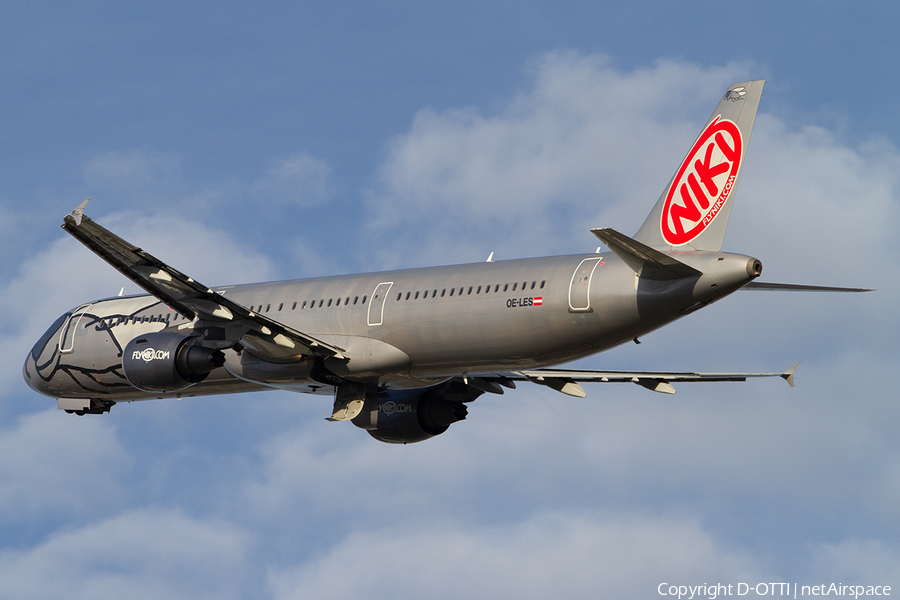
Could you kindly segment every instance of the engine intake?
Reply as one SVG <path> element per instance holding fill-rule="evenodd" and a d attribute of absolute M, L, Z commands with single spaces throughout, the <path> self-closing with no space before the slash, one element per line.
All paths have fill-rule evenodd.
<path fill-rule="evenodd" d="M 197 341 L 197 336 L 171 332 L 156 332 L 134 338 L 125 347 L 122 360 L 124 373 L 129 382 L 136 388 L 146 391 L 167 393 L 180 391 L 204 380 L 212 370 L 223 365 L 225 361 L 225 354 L 220 350 L 201 346 Z"/>

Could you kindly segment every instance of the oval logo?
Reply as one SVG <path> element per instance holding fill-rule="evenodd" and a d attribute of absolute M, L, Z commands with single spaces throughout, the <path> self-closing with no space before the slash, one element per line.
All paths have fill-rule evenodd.
<path fill-rule="evenodd" d="M 406 403 L 402 403 L 391 400 L 380 404 L 380 410 L 386 415 L 391 415 L 397 413 L 408 413 L 413 411 L 412 405 Z"/>
<path fill-rule="evenodd" d="M 701 134 L 683 162 L 668 191 L 661 215 L 661 230 L 664 240 L 674 246 L 686 244 L 698 237 L 720 212 L 733 188 L 742 160 L 742 139 L 740 131 L 734 122 L 717 116 Z"/>

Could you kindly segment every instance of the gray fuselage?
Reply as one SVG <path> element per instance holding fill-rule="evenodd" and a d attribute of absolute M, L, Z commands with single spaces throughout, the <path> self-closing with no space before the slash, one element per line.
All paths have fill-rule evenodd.
<path fill-rule="evenodd" d="M 545 367 L 599 352 L 651 331 L 742 287 L 759 273 L 751 273 L 751 257 L 722 253 L 687 252 L 671 254 L 703 274 L 666 282 L 644 279 L 613 253 L 525 259 L 219 287 L 215 291 L 253 311 L 345 350 L 348 360 L 326 359 L 325 367 L 339 377 L 395 389 L 424 387 L 454 376 Z M 170 396 L 138 390 L 129 384 L 122 371 L 122 349 L 135 337 L 164 330 L 192 332 L 195 325 L 150 295 L 108 298 L 83 305 L 60 317 L 34 347 L 24 366 L 25 379 L 33 389 L 52 397 L 93 398 L 124 401 Z M 313 376 L 313 361 L 286 361 L 282 364 L 256 360 L 251 352 L 228 349 L 226 367 L 217 369 L 204 381 L 186 390 L 184 396 L 248 391 L 273 387 L 304 392 L 332 392 L 328 386 Z"/>

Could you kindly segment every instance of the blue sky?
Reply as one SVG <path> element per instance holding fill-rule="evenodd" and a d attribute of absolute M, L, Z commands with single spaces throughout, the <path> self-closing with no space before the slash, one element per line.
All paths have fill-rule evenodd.
<path fill-rule="evenodd" d="M 793 2 L 723 3 L 472 2 L 452 4 L 338 2 L 319 8 L 284 2 L 236 3 L 30 2 L 0 6 L 0 249 L 3 253 L 0 397 L 0 598 L 264 598 L 653 597 L 659 583 L 836 582 L 900 587 L 900 450 L 894 374 L 898 372 L 896 227 L 900 202 L 896 8 L 888 3 Z M 581 361 L 588 368 L 778 371 L 802 359 L 793 390 L 780 381 L 680 386 L 674 398 L 629 385 L 592 386 L 585 401 L 528 386 L 472 404 L 469 419 L 427 443 L 399 447 L 380 444 L 349 424 L 326 423 L 328 400 L 281 392 L 121 405 L 104 417 L 69 417 L 25 387 L 19 372 L 27 350 L 58 314 L 85 301 L 134 287 L 58 229 L 63 216 L 88 196 L 90 216 L 208 285 L 439 264 L 594 250 L 591 226 L 636 231 L 729 82 L 768 79 L 724 248 L 760 257 L 766 280 L 879 288 L 867 296 L 740 293 L 628 346 Z"/>

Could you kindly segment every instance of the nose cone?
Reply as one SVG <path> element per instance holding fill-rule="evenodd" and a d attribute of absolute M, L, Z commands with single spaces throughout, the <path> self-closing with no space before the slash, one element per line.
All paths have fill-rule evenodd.
<path fill-rule="evenodd" d="M 34 349 L 27 357 L 23 366 L 23 378 L 30 388 L 35 391 L 44 395 L 50 396 L 54 396 L 54 390 L 50 382 L 44 380 L 38 372 L 33 354 Z"/>

